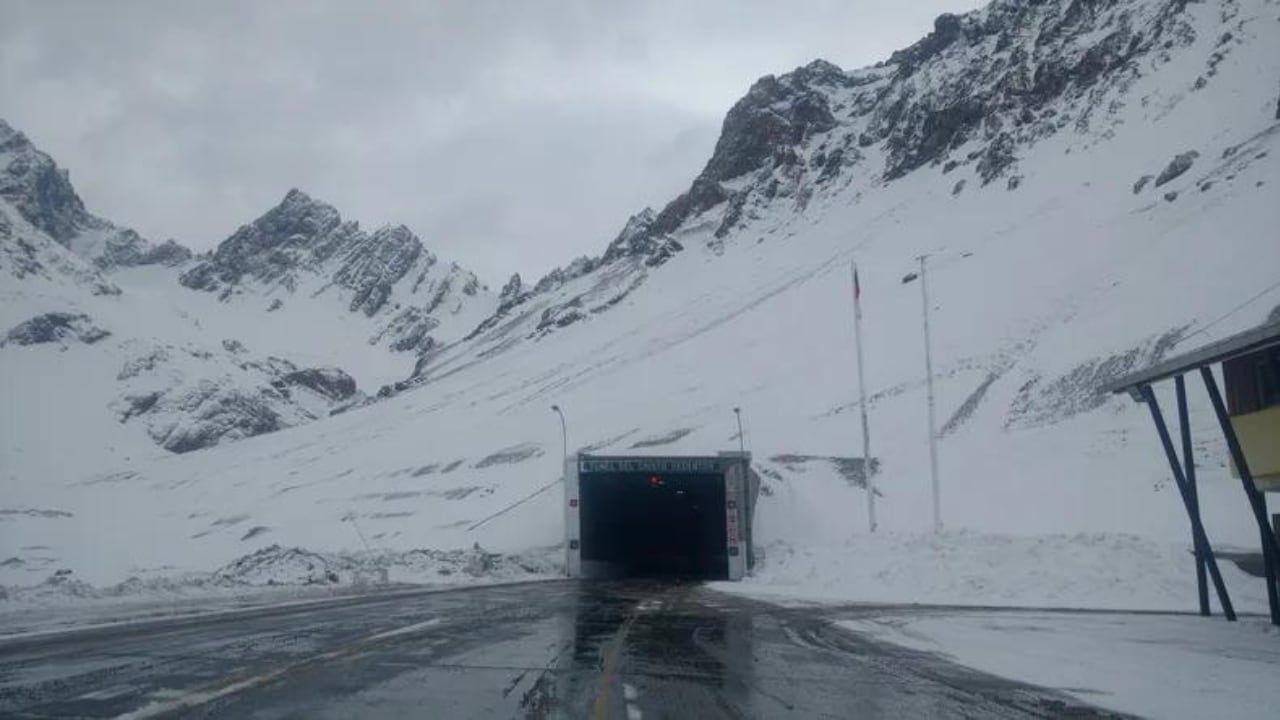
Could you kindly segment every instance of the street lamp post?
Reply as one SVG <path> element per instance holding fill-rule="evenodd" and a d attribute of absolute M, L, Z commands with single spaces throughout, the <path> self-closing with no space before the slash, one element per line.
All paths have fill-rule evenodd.
<path fill-rule="evenodd" d="M 942 531 L 940 499 L 940 486 L 938 474 L 936 415 L 929 324 L 929 301 L 926 278 L 926 263 L 927 255 L 922 255 L 918 258 L 920 265 L 919 279 L 921 284 L 923 309 L 923 326 L 925 346 L 926 381 L 929 431 L 929 453 L 933 509 L 933 524 L 935 533 Z"/>
<path fill-rule="evenodd" d="M 552 405 L 551 410 L 556 413 L 559 417 L 562 428 L 562 469 L 567 459 L 567 423 L 563 412 L 558 405 Z"/>

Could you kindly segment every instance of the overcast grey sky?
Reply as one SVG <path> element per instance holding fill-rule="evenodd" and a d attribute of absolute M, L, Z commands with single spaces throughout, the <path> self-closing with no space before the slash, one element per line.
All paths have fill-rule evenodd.
<path fill-rule="evenodd" d="M 820 56 L 849 69 L 872 63 L 929 32 L 936 14 L 973 9 L 978 0 L 681 0 L 402 2 L 97 0 L 0 0 L 0 114 L 66 167 L 89 209 L 157 240 L 173 237 L 197 249 L 207 249 L 279 201 L 290 187 L 299 187 L 368 227 L 403 222 L 441 256 L 468 266 L 492 286 L 516 270 L 531 279 L 579 254 L 597 254 L 632 213 L 648 205 L 658 208 L 686 188 L 710 154 L 725 110 L 761 75 L 784 72 Z"/>

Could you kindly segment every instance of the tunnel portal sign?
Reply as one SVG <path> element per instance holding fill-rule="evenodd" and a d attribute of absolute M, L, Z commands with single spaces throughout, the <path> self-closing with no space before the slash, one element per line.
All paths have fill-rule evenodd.
<path fill-rule="evenodd" d="M 741 463 L 741 459 L 730 457 L 654 457 L 649 458 L 629 457 L 603 457 L 581 456 L 578 461 L 579 465 L 578 469 L 581 474 L 630 472 L 641 473 L 691 473 L 722 474 L 729 466 Z"/>

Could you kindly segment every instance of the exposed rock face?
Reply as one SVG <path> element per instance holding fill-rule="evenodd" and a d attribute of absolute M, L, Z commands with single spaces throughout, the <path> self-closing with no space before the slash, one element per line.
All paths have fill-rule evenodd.
<path fill-rule="evenodd" d="M 175 453 L 189 452 L 309 422 L 364 400 L 352 377 L 339 368 L 297 368 L 289 361 L 273 357 L 262 360 L 248 359 L 245 347 L 232 339 L 223 342 L 224 354 L 194 347 L 156 346 L 126 361 L 117 375 L 123 389 L 110 406 L 121 423 L 142 422 L 153 442 Z"/>
<path fill-rule="evenodd" d="M 10 202 L 27 221 L 65 246 L 69 246 L 71 239 L 94 223 L 71 185 L 67 171 L 57 167 L 50 157 L 36 149 L 24 135 L 0 119 L 0 195 Z"/>
<path fill-rule="evenodd" d="M 32 144 L 27 137 L 0 119 L 0 196 L 34 227 L 105 271 L 115 267 L 157 263 L 174 264 L 190 257 L 190 251 L 171 240 L 157 248 L 130 229 L 122 228 L 88 212 L 71 184 L 68 172 Z"/>
<path fill-rule="evenodd" d="M 831 110 L 830 89 L 850 87 L 851 79 L 835 65 L 819 60 L 780 77 L 767 76 L 757 81 L 726 115 L 718 142 L 711 158 L 700 176 L 703 181 L 720 182 L 736 178 L 771 163 L 777 166 L 787 166 L 800 161 L 795 148 L 808 138 L 831 130 L 838 124 Z"/>
<path fill-rule="evenodd" d="M 287 287 L 295 284 L 298 269 L 316 266 L 331 258 L 341 249 L 349 250 L 368 240 L 355 223 L 344 223 L 336 210 L 327 204 L 314 201 L 304 193 L 294 189 L 289 191 L 280 204 L 249 225 L 243 226 L 220 245 L 210 258 L 182 274 L 179 282 L 190 288 L 211 291 L 225 290 L 229 292 L 249 278 L 265 285 L 282 284 Z"/>
<path fill-rule="evenodd" d="M 1188 171 L 1192 166 L 1200 154 L 1196 151 L 1192 150 L 1180 154 L 1174 157 L 1166 167 L 1157 177 L 1155 181 L 1155 187 L 1159 187 L 1179 177 Z"/>
<path fill-rule="evenodd" d="M 560 287 L 565 283 L 589 273 L 597 267 L 599 260 L 584 256 L 576 259 L 564 268 L 556 268 L 541 279 L 538 282 L 532 290 L 534 294 L 545 292 Z M 651 210 L 645 209 L 651 214 Z"/>
<path fill-rule="evenodd" d="M 285 374 L 280 380 L 287 385 L 304 387 L 335 401 L 345 400 L 355 395 L 357 389 L 355 380 L 345 372 L 338 368 L 309 368 Z"/>
<path fill-rule="evenodd" d="M 169 266 L 178 266 L 190 260 L 194 256 L 191 250 L 172 239 L 169 239 L 143 254 L 140 264 L 157 264 Z"/>
<path fill-rule="evenodd" d="M 71 341 L 93 344 L 109 336 L 111 333 L 94 325 L 89 316 L 83 314 L 60 312 L 50 312 L 31 318 L 10 329 L 0 343 L 0 347 L 7 345 L 24 346 L 49 343 L 63 343 Z"/>
<path fill-rule="evenodd" d="M 175 404 L 189 416 L 185 422 L 176 423 L 161 437 L 156 439 L 165 449 L 175 453 L 183 453 L 214 446 L 224 441 L 244 438 L 276 431 L 289 425 L 275 406 L 271 394 L 244 392 L 236 388 L 221 387 L 213 382 L 204 382 L 178 397 Z M 159 398 L 150 401 L 149 408 L 154 407 Z"/>

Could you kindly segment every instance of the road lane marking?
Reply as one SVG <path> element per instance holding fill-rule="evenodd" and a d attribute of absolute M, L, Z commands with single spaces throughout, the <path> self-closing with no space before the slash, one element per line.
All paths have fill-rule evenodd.
<path fill-rule="evenodd" d="M 315 655 L 279 668 L 248 677 L 219 687 L 188 692 L 167 688 L 160 688 L 151 695 L 157 698 L 170 698 L 165 700 L 156 700 L 134 711 L 120 715 L 117 720 L 143 720 L 205 705 L 215 700 L 263 685 L 304 666 L 355 655 L 370 645 L 382 640 L 414 633 L 442 622 L 441 618 L 433 618 L 425 621 L 367 636 L 343 648 Z"/>
<path fill-rule="evenodd" d="M 623 690 L 624 697 L 627 702 L 625 707 L 628 720 L 642 720 L 643 714 L 636 703 L 639 694 L 636 688 L 632 685 L 628 683 L 623 683 Z"/>
<path fill-rule="evenodd" d="M 593 717 L 597 720 L 603 720 L 608 716 L 609 698 L 613 677 L 616 671 L 619 657 L 625 644 L 625 638 L 632 624 L 638 619 L 638 615 L 631 613 L 620 626 L 612 641 L 606 656 L 595 704 L 593 710 Z"/>
<path fill-rule="evenodd" d="M 365 642 L 370 642 L 414 633 L 420 630 L 440 624 L 443 620 L 439 618 L 433 618 L 425 621 L 400 628 L 382 632 L 368 637 Z"/>

